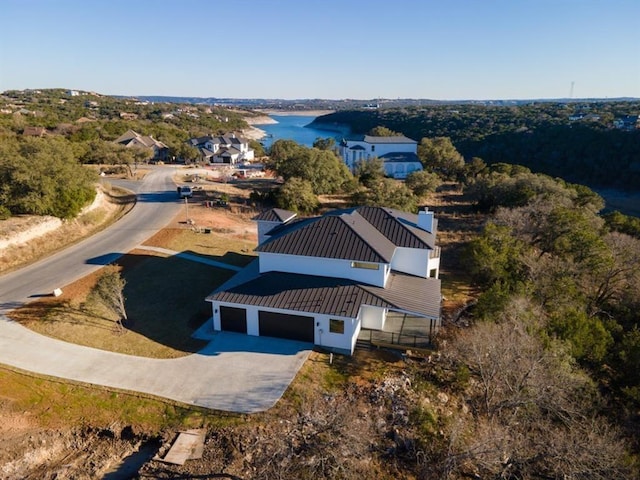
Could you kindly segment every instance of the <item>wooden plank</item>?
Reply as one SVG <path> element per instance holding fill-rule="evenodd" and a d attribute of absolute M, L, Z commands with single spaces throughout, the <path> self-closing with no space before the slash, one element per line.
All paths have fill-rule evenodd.
<path fill-rule="evenodd" d="M 205 430 L 191 430 L 180 433 L 167 454 L 161 461 L 168 463 L 179 465 L 183 465 L 189 459 L 201 458 L 202 456 L 204 446 Z"/>

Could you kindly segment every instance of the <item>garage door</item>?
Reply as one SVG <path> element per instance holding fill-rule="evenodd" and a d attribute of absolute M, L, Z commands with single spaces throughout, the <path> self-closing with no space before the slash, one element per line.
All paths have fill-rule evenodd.
<path fill-rule="evenodd" d="M 221 323 L 221 329 L 224 331 L 229 331 L 241 333 L 247 333 L 246 309 L 223 306 L 220 307 Z"/>
<path fill-rule="evenodd" d="M 308 342 L 314 343 L 314 318 L 305 316 L 259 311 L 259 334 L 262 336 L 268 336 Z"/>

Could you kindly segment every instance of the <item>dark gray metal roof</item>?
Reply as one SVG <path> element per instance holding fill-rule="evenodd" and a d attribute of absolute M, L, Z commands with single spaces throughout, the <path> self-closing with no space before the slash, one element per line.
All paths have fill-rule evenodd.
<path fill-rule="evenodd" d="M 290 223 L 271 232 L 271 238 L 255 250 L 259 252 L 340 259 L 368 262 L 383 263 L 390 263 L 392 257 L 395 250 L 395 245 L 371 224 L 355 211 L 336 215 L 332 214 Z"/>
<path fill-rule="evenodd" d="M 417 144 L 418 142 L 409 138 L 405 136 L 377 136 L 365 135 L 362 140 L 370 144 L 395 144 L 402 143 Z"/>
<path fill-rule="evenodd" d="M 436 232 L 430 233 L 418 227 L 418 215 L 394 209 L 382 207 L 361 206 L 351 209 L 334 211 L 327 214 L 329 215 L 356 212 L 361 216 L 392 243 L 397 247 L 414 248 L 422 248 L 435 249 Z"/>
<path fill-rule="evenodd" d="M 228 288 L 213 292 L 206 300 L 236 304 L 329 315 L 356 318 L 362 304 L 402 311 L 430 318 L 439 318 L 441 298 L 440 293 L 440 281 L 432 278 L 423 278 L 392 272 L 385 288 L 377 287 L 357 283 L 352 280 L 278 272 L 270 272 L 251 278 L 244 283 L 232 285 Z"/>
<path fill-rule="evenodd" d="M 277 208 L 273 208 L 262 212 L 254 218 L 252 219 L 258 221 L 283 222 L 287 222 L 297 215 L 295 212 Z"/>

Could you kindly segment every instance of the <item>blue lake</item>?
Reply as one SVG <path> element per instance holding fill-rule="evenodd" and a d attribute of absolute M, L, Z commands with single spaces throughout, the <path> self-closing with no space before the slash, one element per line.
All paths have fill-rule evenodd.
<path fill-rule="evenodd" d="M 266 132 L 268 136 L 261 140 L 267 150 L 274 141 L 282 139 L 288 140 L 292 140 L 304 146 L 311 147 L 314 141 L 318 138 L 323 138 L 334 137 L 338 142 L 343 138 L 344 133 L 339 131 L 325 130 L 305 127 L 318 117 L 314 116 L 284 115 L 270 115 L 270 117 L 277 121 L 277 124 L 255 125 Z"/>

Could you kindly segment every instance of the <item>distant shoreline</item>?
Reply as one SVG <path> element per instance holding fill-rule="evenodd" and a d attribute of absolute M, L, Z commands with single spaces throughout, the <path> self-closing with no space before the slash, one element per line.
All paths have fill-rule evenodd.
<path fill-rule="evenodd" d="M 320 116 L 336 112 L 334 110 L 312 110 L 298 111 L 284 110 L 266 109 L 264 110 L 260 109 L 255 111 L 257 111 L 266 115 L 294 116 Z"/>

